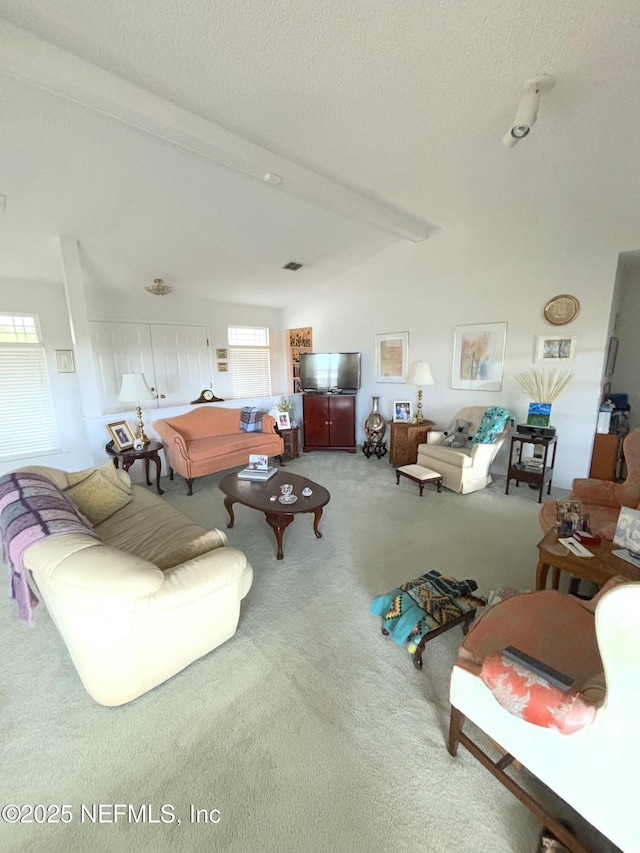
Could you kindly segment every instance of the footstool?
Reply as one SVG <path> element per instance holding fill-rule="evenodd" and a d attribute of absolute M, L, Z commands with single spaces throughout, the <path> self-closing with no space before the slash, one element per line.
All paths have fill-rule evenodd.
<path fill-rule="evenodd" d="M 422 498 L 425 483 L 430 482 L 434 482 L 437 486 L 438 493 L 441 493 L 442 477 L 443 476 L 432 470 L 416 464 L 410 464 L 396 468 L 396 484 L 399 485 L 400 476 L 403 476 L 418 483 L 419 487 L 419 494 Z"/>
<path fill-rule="evenodd" d="M 422 656 L 426 643 L 457 625 L 461 625 L 465 635 L 476 615 L 476 608 L 486 606 L 486 599 L 473 594 L 477 588 L 476 582 L 470 579 L 459 581 L 451 577 L 444 577 L 434 569 L 383 595 L 376 597 L 370 605 L 370 612 L 382 617 L 381 633 L 386 636 L 390 635 L 398 645 L 407 643 L 416 669 L 422 669 L 423 663 Z"/>

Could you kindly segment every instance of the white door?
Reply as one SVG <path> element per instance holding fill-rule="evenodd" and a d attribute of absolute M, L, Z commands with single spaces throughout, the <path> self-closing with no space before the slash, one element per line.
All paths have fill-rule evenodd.
<path fill-rule="evenodd" d="M 155 387 L 156 381 L 153 360 L 149 324 L 105 322 L 90 322 L 91 337 L 100 396 L 102 401 L 102 413 L 107 414 L 131 410 L 131 404 L 118 402 L 122 374 L 127 373 L 142 373 L 149 385 Z M 153 401 L 145 401 L 144 408 L 154 408 L 158 405 Z"/>
<path fill-rule="evenodd" d="M 211 387 L 211 370 L 206 327 L 151 324 L 150 331 L 156 382 L 155 388 L 159 398 L 158 402 L 160 407 L 167 407 L 186 404 L 199 397 L 202 390 Z"/>
<path fill-rule="evenodd" d="M 142 373 L 156 395 L 156 400 L 142 401 L 144 409 L 159 408 L 186 404 L 197 398 L 203 389 L 212 387 L 210 361 L 206 327 L 181 326 L 122 322 L 95 322 L 90 322 L 92 343 L 103 414 L 131 411 L 131 403 L 120 403 L 118 399 L 122 375 L 129 372 Z"/>

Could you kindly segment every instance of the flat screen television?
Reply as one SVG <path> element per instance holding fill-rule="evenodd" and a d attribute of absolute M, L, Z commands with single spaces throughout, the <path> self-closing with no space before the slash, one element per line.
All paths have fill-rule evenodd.
<path fill-rule="evenodd" d="M 325 392 L 337 389 L 347 393 L 354 393 L 360 388 L 361 370 L 361 352 L 350 352 L 346 353 L 300 353 L 300 384 L 303 391 L 308 392 Z"/>

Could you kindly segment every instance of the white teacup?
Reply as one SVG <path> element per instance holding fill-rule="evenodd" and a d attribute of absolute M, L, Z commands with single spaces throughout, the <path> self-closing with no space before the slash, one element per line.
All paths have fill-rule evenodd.
<path fill-rule="evenodd" d="M 302 491 L 302 495 L 306 497 L 308 497 L 312 495 L 313 494 L 312 490 L 308 487 L 305 487 Z"/>
<path fill-rule="evenodd" d="M 288 498 L 290 497 L 293 491 L 293 485 L 289 484 L 284 484 L 279 488 L 281 488 L 281 492 L 283 497 Z"/>

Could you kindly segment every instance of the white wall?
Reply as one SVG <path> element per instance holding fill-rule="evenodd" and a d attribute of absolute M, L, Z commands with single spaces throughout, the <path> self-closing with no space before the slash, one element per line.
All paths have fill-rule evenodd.
<path fill-rule="evenodd" d="M 640 427 L 640 378 L 638 366 L 640 362 L 640 337 L 638 330 L 640 319 L 640 269 L 634 271 L 623 271 L 621 278 L 621 300 L 617 311 L 618 323 L 617 328 L 611 327 L 611 333 L 619 338 L 619 347 L 614 374 L 612 380 L 612 392 L 628 393 L 631 409 L 629 416 L 630 428 Z"/>
<path fill-rule="evenodd" d="M 558 448 L 554 484 L 569 489 L 574 477 L 588 475 L 600 395 L 601 377 L 618 253 L 616 248 L 594 243 L 583 236 L 558 235 L 541 230 L 492 233 L 491 229 L 478 227 L 472 231 L 446 228 L 422 244 L 399 243 L 341 276 L 332 287 L 333 294 L 307 294 L 304 301 L 285 310 L 286 327 L 313 326 L 314 351 L 361 350 L 363 357 L 362 387 L 357 401 L 358 441 L 363 441 L 362 424 L 371 407 L 371 396 L 380 395 L 382 413 L 391 418 L 393 399 L 417 399 L 415 387 L 375 382 L 374 350 L 376 333 L 409 330 L 409 361 L 429 360 L 437 384 L 424 389 L 424 415 L 445 429 L 459 409 L 468 405 L 499 405 L 511 410 L 519 423 L 526 419 L 529 400 L 513 377 L 516 373 L 539 366 L 533 362 L 535 335 L 562 331 L 578 337 L 574 380 L 553 406 L 552 423 L 557 428 Z M 501 393 L 451 390 L 454 327 L 459 324 L 501 322 L 508 323 L 503 387 Z M 551 297 L 565 293 L 576 295 L 582 307 L 576 320 L 567 326 L 553 327 L 543 319 L 543 307 Z M 505 470 L 506 450 L 497 458 L 498 470 Z"/>

